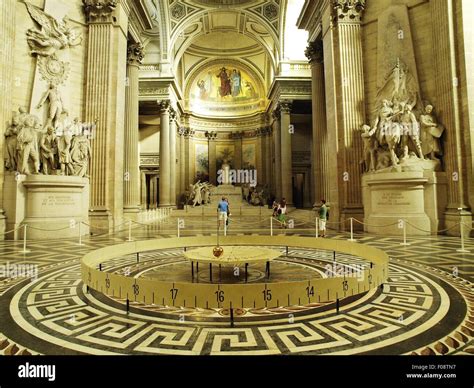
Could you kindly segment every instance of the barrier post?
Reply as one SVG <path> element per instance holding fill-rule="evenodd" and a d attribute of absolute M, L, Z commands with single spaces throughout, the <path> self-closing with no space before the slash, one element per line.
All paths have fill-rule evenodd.
<path fill-rule="evenodd" d="M 80 246 L 85 245 L 82 242 L 82 221 L 80 221 L 79 224 L 79 240 L 78 245 Z"/>
<path fill-rule="evenodd" d="M 132 223 L 131 218 L 128 223 L 128 240 L 126 240 L 130 242 L 133 241 L 131 235 L 132 231 L 131 233 L 132 227 Z"/>
<path fill-rule="evenodd" d="M 460 231 L 461 245 L 461 249 L 457 249 L 456 251 L 458 252 L 465 253 L 469 253 L 470 251 L 466 249 L 465 250 L 464 237 L 464 224 L 461 218 L 460 227 Z"/>
<path fill-rule="evenodd" d="M 353 237 L 353 219 L 354 218 L 350 217 L 350 239 L 347 240 L 352 242 L 356 241 Z"/>
<path fill-rule="evenodd" d="M 270 220 L 270 232 L 271 234 L 269 235 L 273 236 L 273 217 L 271 217 Z"/>
<path fill-rule="evenodd" d="M 411 244 L 409 243 L 407 243 L 406 226 L 406 221 L 404 220 L 402 220 L 403 224 L 403 243 L 400 243 L 400 245 L 407 246 Z"/>
<path fill-rule="evenodd" d="M 318 238 L 319 238 L 319 219 L 317 216 L 315 219 L 315 237 Z"/>
<path fill-rule="evenodd" d="M 178 218 L 177 221 L 177 237 L 180 238 L 180 218 Z"/>
<path fill-rule="evenodd" d="M 29 253 L 30 251 L 26 249 L 27 247 L 27 224 L 24 224 L 24 231 L 23 244 L 23 248 L 22 253 Z"/>

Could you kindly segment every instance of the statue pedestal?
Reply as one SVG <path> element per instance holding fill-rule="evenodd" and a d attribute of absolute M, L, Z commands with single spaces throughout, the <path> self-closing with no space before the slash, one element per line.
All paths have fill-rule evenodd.
<path fill-rule="evenodd" d="M 425 235 L 436 234 L 439 229 L 444 229 L 444 214 L 447 203 L 446 174 L 442 172 L 423 171 L 390 172 L 366 174 L 362 176 L 362 184 L 364 211 L 364 231 L 379 235 L 404 235 L 401 220 L 406 220 L 410 225 L 406 225 L 407 235 Z"/>
<path fill-rule="evenodd" d="M 89 194 L 89 179 L 71 176 L 35 175 L 17 175 L 9 173 L 5 175 L 4 197 L 7 221 L 6 226 L 8 231 L 17 228 L 23 223 L 28 225 L 27 232 L 27 239 L 44 239 L 79 238 L 79 222 L 88 222 Z M 7 235 L 7 239 L 18 239 L 23 238 L 23 228 Z M 81 224 L 81 234 L 86 236 L 89 232 L 89 226 Z"/>

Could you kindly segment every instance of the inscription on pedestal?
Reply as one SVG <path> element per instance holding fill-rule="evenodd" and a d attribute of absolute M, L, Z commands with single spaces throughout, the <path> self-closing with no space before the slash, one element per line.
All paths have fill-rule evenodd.
<path fill-rule="evenodd" d="M 404 192 L 385 192 L 381 193 L 380 197 L 376 203 L 379 206 L 391 206 L 410 205 L 410 201 L 407 199 Z"/>
<path fill-rule="evenodd" d="M 48 195 L 47 197 L 43 198 L 41 205 L 44 206 L 75 206 L 76 202 L 73 196 L 67 195 Z"/>

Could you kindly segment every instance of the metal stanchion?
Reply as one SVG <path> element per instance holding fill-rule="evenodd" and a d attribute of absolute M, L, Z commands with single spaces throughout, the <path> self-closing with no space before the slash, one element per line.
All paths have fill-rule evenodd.
<path fill-rule="evenodd" d="M 271 217 L 270 220 L 270 235 L 273 236 L 273 217 Z"/>
<path fill-rule="evenodd" d="M 23 247 L 22 253 L 28 253 L 32 251 L 27 250 L 27 224 L 24 224 L 24 228 Z"/>
<path fill-rule="evenodd" d="M 406 221 L 404 220 L 402 220 L 403 228 L 403 243 L 400 243 L 400 245 L 407 246 L 411 244 L 409 243 L 407 243 L 406 226 Z"/>
<path fill-rule="evenodd" d="M 458 252 L 465 253 L 469 253 L 470 251 L 466 249 L 465 250 L 464 237 L 464 224 L 461 220 L 460 225 L 460 231 L 461 245 L 461 249 L 457 249 L 456 251 Z"/>
<path fill-rule="evenodd" d="M 320 218 L 316 217 L 315 222 L 315 237 L 318 238 L 319 236 L 319 219 Z"/>
<path fill-rule="evenodd" d="M 178 217 L 177 222 L 177 237 L 180 238 L 180 220 Z"/>
<path fill-rule="evenodd" d="M 131 235 L 132 231 L 131 233 L 132 227 L 132 222 L 133 221 L 129 220 L 128 227 L 128 240 L 126 240 L 130 242 L 133 241 Z"/>
<path fill-rule="evenodd" d="M 353 219 L 351 216 L 350 221 L 350 239 L 347 240 L 353 242 L 356 241 L 353 237 Z"/>
<path fill-rule="evenodd" d="M 84 244 L 82 242 L 82 221 L 80 221 L 79 224 L 79 240 L 78 244 L 79 246 L 83 246 Z"/>

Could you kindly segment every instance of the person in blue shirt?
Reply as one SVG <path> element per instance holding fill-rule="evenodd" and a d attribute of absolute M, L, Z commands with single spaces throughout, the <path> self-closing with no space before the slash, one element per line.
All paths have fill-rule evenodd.
<path fill-rule="evenodd" d="M 218 212 L 219 218 L 219 222 L 224 221 L 225 224 L 227 222 L 227 218 L 229 205 L 225 197 L 222 197 L 221 201 L 218 204 L 217 210 Z"/>

